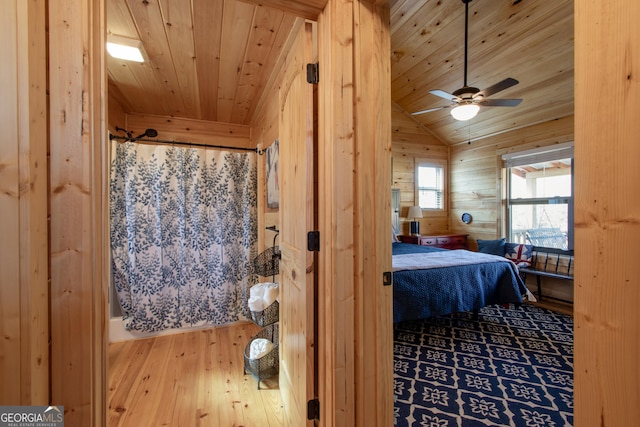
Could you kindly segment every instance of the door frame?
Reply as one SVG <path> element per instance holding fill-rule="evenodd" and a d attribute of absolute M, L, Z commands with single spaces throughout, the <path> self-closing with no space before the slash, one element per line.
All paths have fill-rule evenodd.
<path fill-rule="evenodd" d="M 322 246 L 319 255 L 319 359 L 321 426 L 393 426 L 393 355 L 392 287 L 384 284 L 385 273 L 391 273 L 391 185 L 391 143 L 390 54 L 389 4 L 376 5 L 362 0 L 348 2 L 329 0 L 319 19 L 319 45 L 320 75 L 318 87 L 319 189 L 319 226 Z"/>
<path fill-rule="evenodd" d="M 59 109 L 51 108 L 49 138 L 62 137 L 66 142 L 61 146 L 70 148 L 69 156 L 51 158 L 51 166 L 70 170 L 70 175 L 86 177 L 81 186 L 68 184 L 81 192 L 82 201 L 77 207 L 92 212 L 83 223 L 75 223 L 76 228 L 84 227 L 81 235 L 66 236 L 52 233 L 51 245 L 62 243 L 70 255 L 79 248 L 83 259 L 76 264 L 80 272 L 69 283 L 75 287 L 67 289 L 64 294 L 51 297 L 69 297 L 67 304 L 58 306 L 51 314 L 52 319 L 62 314 L 62 310 L 72 312 L 91 325 L 74 337 L 63 336 L 52 342 L 51 352 L 59 351 L 68 345 L 67 351 L 89 356 L 78 365 L 71 366 L 64 360 L 52 361 L 52 372 L 59 368 L 61 376 L 51 376 L 51 388 L 58 392 L 86 395 L 80 405 L 69 401 L 69 409 L 78 414 L 90 414 L 90 423 L 73 423 L 79 425 L 104 426 L 106 422 L 105 399 L 106 352 L 105 333 L 107 280 L 103 271 L 105 259 L 101 244 L 103 229 L 100 216 L 102 179 L 101 149 L 106 141 L 105 122 L 106 82 L 104 62 L 105 0 L 71 0 L 58 12 L 50 8 L 49 20 L 57 25 L 49 24 L 49 42 L 53 33 L 65 32 L 66 49 L 50 53 L 58 58 L 57 64 L 49 60 L 49 70 L 55 64 L 80 70 L 74 79 L 66 80 L 66 91 L 50 91 L 49 98 L 62 97 L 82 106 L 82 125 L 78 126 L 77 118 Z M 635 46 L 630 24 L 634 16 L 626 12 L 636 6 L 635 0 L 618 0 L 615 8 L 607 8 L 608 13 L 603 20 L 604 2 L 578 2 L 580 20 L 576 21 L 576 100 L 576 130 L 584 129 L 575 139 L 580 141 L 576 154 L 582 159 L 590 156 L 595 166 L 603 167 L 602 156 L 596 156 L 602 149 L 602 137 L 608 140 L 623 153 L 624 148 L 637 147 L 634 130 L 638 123 L 635 117 L 637 107 L 625 110 L 626 115 L 617 116 L 611 112 L 611 105 L 586 102 L 593 98 L 592 82 L 598 82 L 610 92 L 613 86 L 622 95 L 636 94 L 638 86 L 620 85 L 620 74 L 609 71 L 620 66 L 623 55 L 615 55 L 615 63 L 611 57 L 593 56 L 593 52 L 611 52 L 607 47 L 629 44 L 631 52 Z M 637 339 L 636 328 L 612 328 L 609 312 L 600 308 L 608 305 L 616 308 L 616 312 L 630 319 L 632 310 L 614 303 L 615 293 L 610 292 L 607 274 L 598 275 L 597 281 L 588 269 L 580 267 L 576 271 L 577 279 L 584 279 L 583 287 L 576 292 L 576 351 L 592 347 L 591 330 L 604 331 L 615 339 L 599 347 L 599 353 L 605 356 L 580 359 L 575 372 L 591 371 L 609 387 L 620 378 L 634 379 L 625 369 L 630 366 L 611 363 L 626 340 L 619 337 Z M 620 417 L 634 415 L 629 411 L 616 410 L 617 406 L 638 411 L 639 406 L 630 407 L 626 399 L 613 399 L 601 394 L 592 397 L 588 394 L 599 387 L 590 387 L 589 379 L 582 376 L 576 377 L 576 419 L 589 421 L 603 417 L 604 412 Z M 583 226 L 577 234 L 577 245 L 585 248 L 581 255 L 590 256 L 613 269 L 625 266 L 626 258 L 618 256 L 620 244 L 610 251 L 601 251 L 595 240 L 615 242 L 610 236 L 620 227 L 609 227 L 604 234 L 592 232 L 595 227 Z M 578 207 L 591 206 L 594 199 L 600 200 L 602 187 L 600 183 L 578 194 L 576 201 Z M 619 173 L 610 181 L 631 193 L 636 182 Z M 635 222 L 618 222 L 629 235 L 634 235 Z M 625 391 L 633 391 L 635 384 L 628 380 L 615 396 L 623 396 Z M 51 208 L 51 214 L 68 214 L 70 206 Z M 368 6 L 375 7 L 389 3 L 384 0 L 372 0 Z M 51 20 L 52 14 L 65 14 L 64 22 Z M 52 269 L 52 285 L 59 285 L 61 280 Z M 338 234 L 339 230 L 331 228 L 332 222 L 325 220 L 328 232 Z M 263 0 L 262 4 L 286 3 L 281 0 Z M 599 289 L 608 299 L 592 297 Z M 335 281 L 331 268 L 325 267 L 330 280 Z M 598 72 L 607 79 L 591 78 Z M 592 31 L 596 23 L 601 25 L 600 31 Z M 592 221 L 595 225 L 606 223 L 607 217 L 602 221 Z M 19 86 L 23 90 L 30 82 L 26 81 Z M 382 323 L 379 329 L 386 334 L 386 327 Z M 65 118 L 73 118 L 74 123 L 66 123 Z M 376 244 L 386 236 L 376 236 Z M 634 299 L 622 292 L 628 302 Z M 608 369 L 590 369 L 592 365 Z M 390 103 L 388 94 L 382 98 Z M 346 47 L 333 46 L 337 51 Z M 380 50 L 384 57 L 389 51 Z M 327 7 L 336 4 L 327 1 Z M 53 189 L 61 192 L 65 187 Z M 387 395 L 392 400 L 391 389 Z M 65 254 L 54 252 L 57 257 Z M 613 166 L 611 161 L 604 166 Z"/>
<path fill-rule="evenodd" d="M 389 426 L 393 418 L 391 287 L 382 285 L 382 274 L 390 269 L 389 221 L 390 215 L 390 67 L 389 48 L 389 6 L 384 0 L 379 6 L 364 0 L 345 2 L 329 0 L 320 16 L 318 37 L 321 79 L 318 86 L 319 122 L 319 192 L 321 247 L 319 255 L 319 368 L 323 386 L 320 390 L 321 425 Z M 58 225 L 51 224 L 51 322 L 52 342 L 51 377 L 52 403 L 65 402 L 68 424 L 106 426 L 108 276 L 106 199 L 107 99 L 105 52 L 106 0 L 75 0 L 60 11 L 49 8 L 50 129 L 51 161 L 51 216 Z M 72 225 L 59 222 L 72 211 L 83 216 Z M 277 8 L 278 0 L 261 1 Z M 71 203 L 65 203 L 65 196 L 72 196 Z M 375 411 L 368 407 L 376 401 Z"/>
<path fill-rule="evenodd" d="M 307 233 L 315 229 L 317 191 L 315 184 L 316 179 L 315 156 L 317 140 L 314 133 L 315 106 L 312 85 L 306 81 L 308 63 L 314 62 L 314 24 L 299 19 L 300 25 L 296 25 L 290 35 L 293 41 L 281 71 L 282 81 L 278 91 L 279 153 L 280 207 L 279 211 L 281 260 L 280 265 L 280 373 L 279 384 L 285 411 L 286 425 L 300 426 L 313 424 L 307 417 L 307 402 L 316 397 L 316 321 L 315 299 L 317 279 L 314 252 L 308 250 Z"/>

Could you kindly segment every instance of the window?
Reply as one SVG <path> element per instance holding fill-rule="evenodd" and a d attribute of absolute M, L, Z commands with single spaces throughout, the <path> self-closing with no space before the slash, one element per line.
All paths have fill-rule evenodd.
<path fill-rule="evenodd" d="M 573 249 L 573 144 L 513 154 L 504 156 L 506 171 L 506 200 L 508 232 L 509 241 L 562 249 Z"/>
<path fill-rule="evenodd" d="M 444 210 L 444 169 L 443 165 L 428 161 L 416 159 L 416 197 L 417 203 L 422 209 L 439 210 Z"/>

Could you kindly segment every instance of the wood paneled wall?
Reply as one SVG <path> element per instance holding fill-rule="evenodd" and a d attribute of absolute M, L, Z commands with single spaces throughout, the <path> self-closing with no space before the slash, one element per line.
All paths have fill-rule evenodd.
<path fill-rule="evenodd" d="M 631 53 L 640 51 L 640 4 L 635 0 L 576 2 L 576 259 L 575 348 L 575 425 L 633 425 L 640 417 L 639 316 L 640 287 L 635 266 L 640 253 L 640 200 L 637 196 L 640 120 L 639 58 Z M 105 345 L 106 281 L 103 277 L 102 198 L 101 144 L 106 134 L 100 98 L 104 100 L 104 1 L 72 0 L 65 2 L 49 2 L 51 151 L 51 323 L 52 341 L 51 403 L 65 405 L 67 426 L 105 426 Z M 0 206 L 3 222 L 14 221 L 20 210 L 16 182 L 21 137 L 20 120 L 12 109 L 28 105 L 29 119 L 40 117 L 38 96 L 27 87 L 39 78 L 16 73 L 16 65 L 21 63 L 12 47 L 25 27 L 30 37 L 45 29 L 21 25 L 42 15 L 43 2 L 11 0 L 3 4 L 0 48 L 9 60 L 0 64 L 3 93 L 1 121 L 11 133 L 2 144 L 0 178 Z M 323 425 L 336 425 L 336 417 L 349 417 L 357 409 L 393 405 L 390 380 L 378 384 L 388 391 L 358 405 L 353 396 L 354 357 L 373 357 L 375 352 L 352 353 L 355 328 L 336 314 L 354 313 L 353 294 L 343 291 L 322 295 L 329 316 L 326 327 L 340 334 L 324 336 L 332 344 L 323 378 L 336 393 L 325 405 Z M 353 229 L 353 200 L 364 201 L 341 189 L 332 197 L 336 200 L 325 218 L 332 255 L 326 273 L 338 287 L 352 282 L 355 270 L 347 268 L 360 251 L 348 248 L 353 236 L 343 237 L 340 232 Z M 15 327 L 4 323 L 14 308 L 8 302 L 27 285 L 21 281 L 18 292 L 13 284 L 20 275 L 5 255 L 16 251 L 16 245 L 39 246 L 42 238 L 23 235 L 3 234 L 1 265 L 2 327 L 17 338 Z M 330 1 L 331 12 L 325 49 L 349 49 L 350 14 L 343 13 L 344 4 Z M 330 130 L 335 137 L 324 163 L 332 172 L 351 167 L 354 154 L 341 146 L 352 138 L 352 128 L 341 125 Z M 482 146 L 452 148 L 452 169 L 465 152 Z M 8 380 L 7 359 L 2 359 L 2 397 L 7 396 Z M 38 326 L 19 339 L 24 343 L 47 331 Z M 42 67 L 47 56 L 36 52 L 28 64 Z M 474 236 L 497 236 L 497 225 L 492 232 L 481 228 Z M 333 94 L 352 91 L 349 78 Z M 387 342 L 392 325 L 378 325 Z M 353 116 L 329 112 L 339 121 Z M 368 386 L 368 378 L 358 378 L 360 388 Z M 21 377 L 21 390 L 28 386 L 29 378 Z M 327 177 L 326 185 L 339 182 L 340 174 L 335 180 Z M 450 217 L 457 219 L 459 213 L 454 206 Z M 334 106 L 352 106 L 358 103 L 328 104 Z M 357 336 L 358 343 L 366 342 L 367 336 Z M 389 425 L 392 419 L 385 419 L 378 425 Z M 28 342 L 21 350 L 36 348 Z M 613 99 L 617 102 L 593 102 Z"/>
<path fill-rule="evenodd" d="M 575 328 L 575 426 L 627 426 L 637 424 L 640 417 L 640 346 L 640 280 L 637 267 L 640 256 L 640 199 L 638 195 L 640 147 L 640 34 L 640 3 L 636 0 L 617 0 L 612 2 L 598 1 L 588 2 L 576 1 L 575 69 L 576 73 L 575 99 L 576 159 L 575 233 L 576 275 Z M 613 100 L 613 102 L 594 102 L 594 100 Z"/>
<path fill-rule="evenodd" d="M 2 1 L 2 12 L 0 16 L 0 55 L 3 59 L 0 65 L 0 127 L 2 134 L 0 141 L 0 233 L 2 240 L 0 252 L 0 405 L 47 405 L 49 401 L 49 342 L 47 200 L 47 166 L 46 47 L 46 6 L 44 2 L 13 0 Z"/>
<path fill-rule="evenodd" d="M 252 144 L 266 150 L 279 136 L 278 124 L 279 120 L 279 104 L 278 89 L 281 82 L 281 75 L 277 72 L 272 75 L 258 104 L 254 115 L 250 123 Z M 258 220 L 259 250 L 263 250 L 273 244 L 273 232 L 265 230 L 265 227 L 275 225 L 278 230 L 280 228 L 279 209 L 268 209 L 266 205 L 266 156 L 262 156 L 258 163 L 258 210 L 260 214 Z M 277 61 L 276 70 L 280 70 L 285 57 L 283 54 Z M 289 46 L 292 42 L 292 36 L 285 43 L 284 53 L 288 52 Z"/>
<path fill-rule="evenodd" d="M 106 373 L 108 266 L 106 256 L 106 169 L 107 131 L 106 120 L 105 7 L 104 0 L 48 1 L 49 58 L 50 204 L 50 259 L 51 273 L 50 296 L 51 360 L 51 403 L 65 406 L 65 426 L 103 426 L 106 422 Z"/>
<path fill-rule="evenodd" d="M 392 328 L 391 286 L 382 286 L 383 272 L 391 270 L 391 248 L 389 244 L 390 219 L 391 109 L 390 101 L 389 14 L 388 6 L 377 6 L 362 0 L 351 1 L 329 0 L 318 21 L 319 37 L 320 80 L 318 85 L 319 123 L 318 127 L 319 147 L 319 225 L 322 246 L 319 255 L 319 334 L 318 339 L 320 418 L 322 426 L 388 426 L 393 423 Z"/>
<path fill-rule="evenodd" d="M 468 247 L 476 251 L 478 239 L 493 239 L 505 236 L 505 208 L 502 193 L 503 180 L 501 155 L 507 153 L 557 144 L 574 140 L 574 121 L 573 116 L 508 132 L 467 144 L 460 144 L 451 148 L 451 173 L 449 226 L 452 232 L 469 234 Z M 567 300 L 573 300 L 574 287 L 566 281 L 555 281 L 543 277 L 542 284 L 544 294 Z M 464 212 L 470 213 L 473 219 L 470 224 L 463 223 L 460 218 Z M 528 275 L 527 284 L 532 290 L 536 289 L 535 276 Z"/>
<path fill-rule="evenodd" d="M 415 195 L 415 159 L 426 159 L 444 162 L 445 166 L 448 170 L 449 156 L 449 147 L 440 141 L 425 128 L 399 109 L 396 105 L 392 105 L 392 188 L 400 189 L 400 234 L 410 234 L 409 223 L 411 219 L 407 218 L 408 208 L 416 204 Z M 424 218 L 419 219 L 421 234 L 427 234 L 448 233 L 449 209 L 447 205 L 442 213 L 435 213 L 424 211 Z"/>
<path fill-rule="evenodd" d="M 572 141 L 574 137 L 574 122 L 572 116 L 516 130 L 480 140 L 451 147 L 450 174 L 450 204 L 449 227 L 452 232 L 469 234 L 470 248 L 476 248 L 476 239 L 494 239 L 504 236 L 503 223 L 504 209 L 501 198 L 502 174 L 502 154 Z M 465 224 L 460 220 L 463 212 L 469 212 L 474 220 L 469 224 Z"/>
<path fill-rule="evenodd" d="M 469 234 L 469 249 L 477 250 L 477 239 L 495 239 L 505 236 L 505 208 L 502 193 L 503 180 L 501 155 L 507 153 L 552 145 L 574 140 L 574 126 L 573 117 L 567 117 L 554 121 L 516 130 L 466 144 L 460 144 L 451 148 L 451 183 L 449 196 L 451 201 L 450 207 L 449 224 L 451 231 L 457 233 Z M 573 300 L 574 287 L 566 281 L 555 281 L 543 277 L 542 284 L 544 294 L 567 300 Z M 464 212 L 469 212 L 474 220 L 469 224 L 462 223 L 461 217 Z M 527 284 L 532 290 L 536 289 L 535 277 L 530 275 L 527 279 Z"/>
<path fill-rule="evenodd" d="M 254 148 L 251 143 L 249 126 L 192 119 L 187 119 L 168 116 L 159 116 L 131 113 L 126 115 L 126 129 L 132 131 L 134 135 L 143 133 L 145 129 L 152 128 L 158 131 L 157 139 L 191 142 L 201 144 L 220 145 L 243 148 Z"/>
<path fill-rule="evenodd" d="M 107 120 L 109 133 L 110 132 L 115 135 L 122 135 L 124 134 L 116 130 L 116 127 L 122 128 L 126 129 L 127 121 L 126 117 L 126 113 L 122 105 L 114 95 L 113 91 L 109 91 L 108 96 L 108 113 Z"/>

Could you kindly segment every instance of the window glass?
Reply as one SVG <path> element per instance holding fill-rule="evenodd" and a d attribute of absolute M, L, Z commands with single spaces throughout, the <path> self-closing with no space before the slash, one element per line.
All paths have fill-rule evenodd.
<path fill-rule="evenodd" d="M 571 196 L 571 159 L 563 159 L 558 161 L 511 167 L 511 198 L 565 197 Z"/>
<path fill-rule="evenodd" d="M 568 249 L 568 215 L 569 207 L 567 203 L 549 205 L 529 204 L 512 206 L 511 212 L 513 241 L 538 246 Z"/>
<path fill-rule="evenodd" d="M 417 167 L 417 182 L 418 204 L 423 209 L 443 209 L 443 191 L 444 187 L 443 172 L 443 168 L 439 166 L 427 165 L 422 164 Z"/>
<path fill-rule="evenodd" d="M 573 162 L 571 158 L 513 166 L 508 171 L 509 196 L 508 200 L 509 218 L 509 231 L 510 241 L 538 246 L 568 249 L 573 248 Z"/>

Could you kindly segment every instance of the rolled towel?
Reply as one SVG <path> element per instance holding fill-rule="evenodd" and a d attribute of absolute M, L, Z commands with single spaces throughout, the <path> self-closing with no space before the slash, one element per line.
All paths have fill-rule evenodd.
<path fill-rule="evenodd" d="M 264 302 L 264 306 L 265 308 L 269 306 L 275 301 L 278 299 L 279 295 L 279 287 L 277 284 L 273 284 L 276 286 L 269 286 L 265 289 L 264 298 L 263 297 Z"/>
<path fill-rule="evenodd" d="M 250 297 L 256 297 L 263 298 L 264 295 L 265 285 L 264 283 L 258 283 L 250 288 Z"/>
<path fill-rule="evenodd" d="M 255 285 L 250 288 L 250 296 L 253 296 L 264 297 L 264 293 L 267 288 L 270 287 L 274 286 L 278 286 L 278 284 L 273 282 L 263 282 Z"/>
<path fill-rule="evenodd" d="M 250 311 L 255 312 L 260 312 L 264 310 L 264 301 L 262 297 L 255 296 L 251 296 L 248 301 L 248 304 Z"/>
<path fill-rule="evenodd" d="M 275 346 L 275 344 L 268 340 L 263 338 L 256 338 L 251 342 L 249 359 L 254 359 L 252 360 L 258 359 L 264 356 L 270 352 Z"/>

